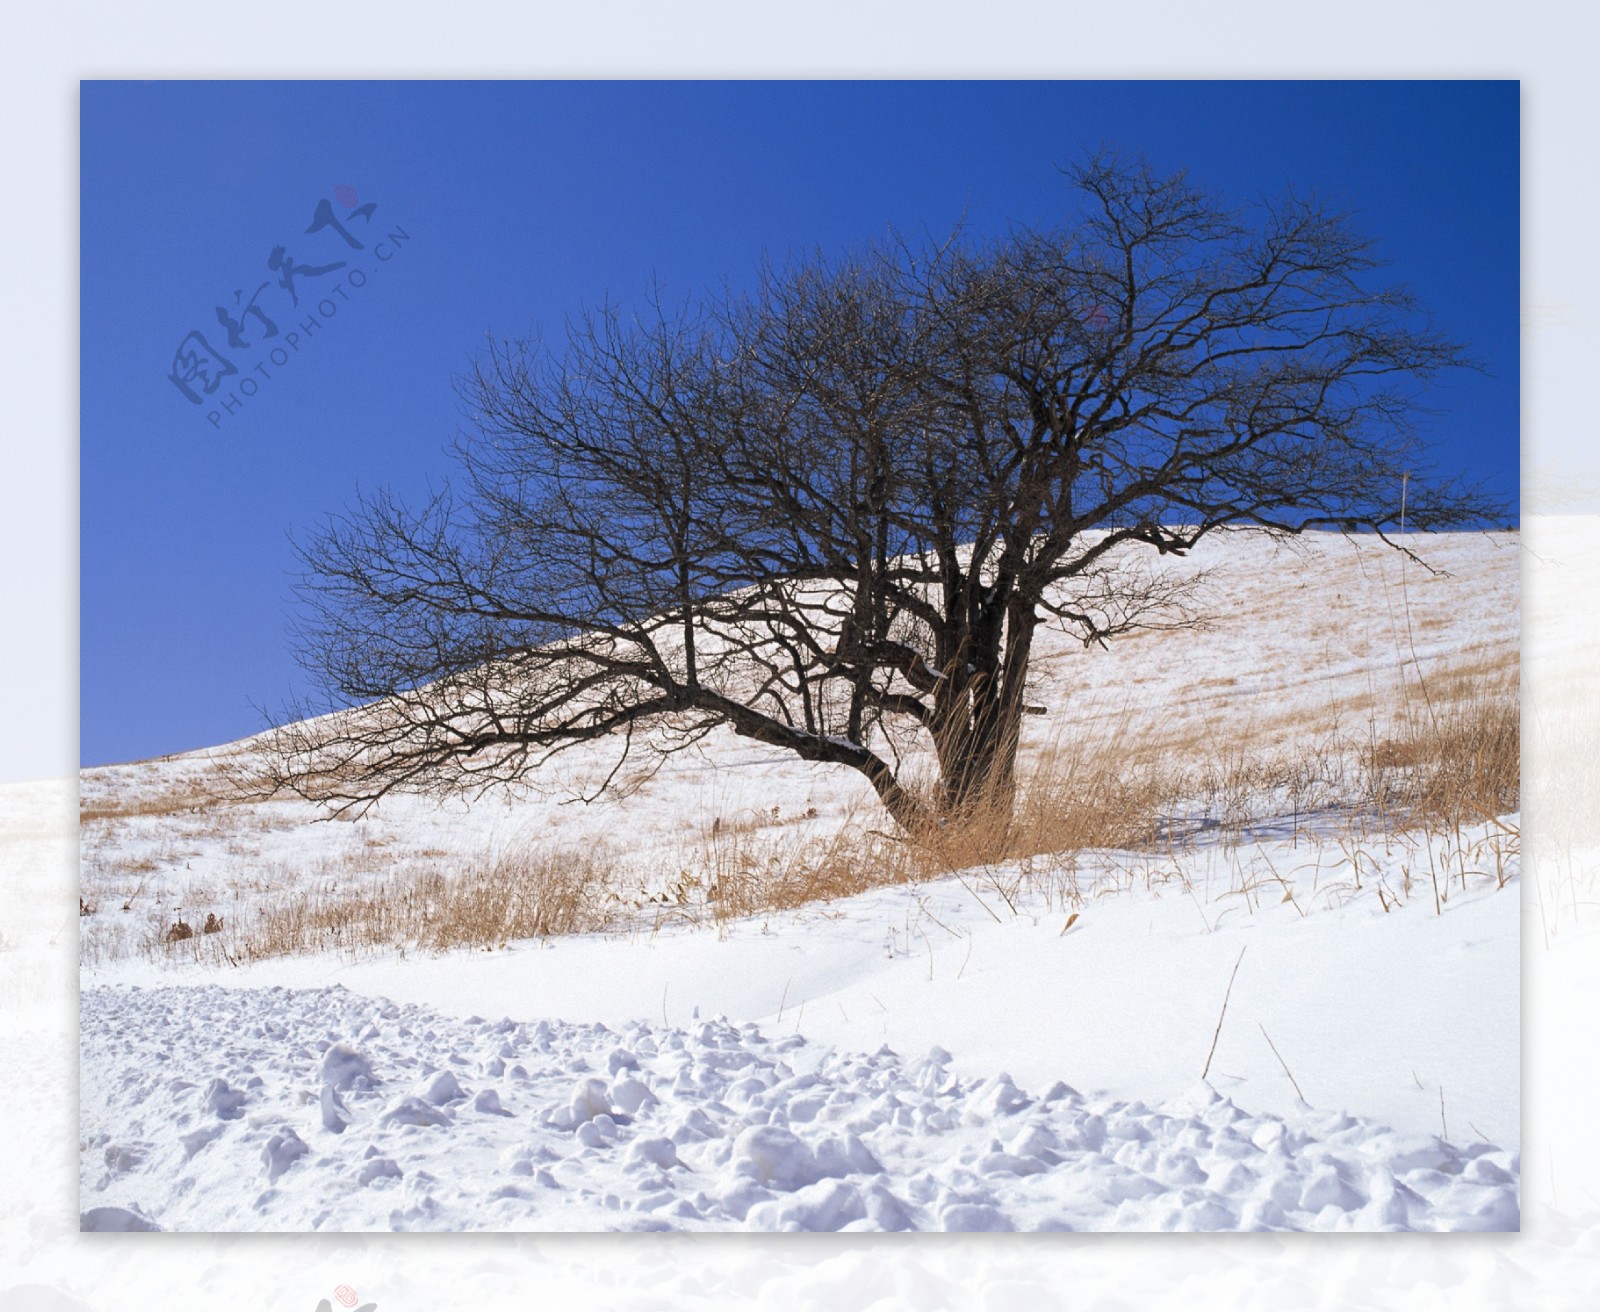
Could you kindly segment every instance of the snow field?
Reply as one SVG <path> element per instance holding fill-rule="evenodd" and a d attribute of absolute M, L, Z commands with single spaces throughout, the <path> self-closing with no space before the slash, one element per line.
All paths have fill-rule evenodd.
<path fill-rule="evenodd" d="M 82 997 L 82 1223 L 85 1229 L 464 1230 L 564 1229 L 937 1230 L 1504 1230 L 1518 1227 L 1519 1157 L 1483 1142 L 1466 1147 L 1304 1105 L 1287 1117 L 1248 1114 L 1204 1083 L 1161 1105 L 1083 1096 L 1059 1082 L 1043 1092 L 1020 1089 L 1007 1074 L 961 1080 L 942 1048 L 910 1060 L 886 1047 L 863 1055 L 717 1018 L 681 1027 L 460 1019 L 335 988 L 306 990 L 191 987 L 87 990 Z"/>
<path fill-rule="evenodd" d="M 987 1229 L 1514 1229 L 1519 1224 L 1517 950 L 1520 827 L 1516 816 L 1422 836 L 1250 776 L 1249 829 L 1174 810 L 1162 852 L 1069 851 L 900 884 L 749 916 L 672 895 L 715 840 L 740 869 L 874 815 L 853 777 L 783 758 L 720 733 L 594 805 L 565 805 L 617 768 L 611 744 L 575 751 L 540 788 L 463 800 L 397 796 L 354 824 L 321 824 L 309 804 L 231 804 L 217 790 L 224 760 L 249 744 L 83 773 L 81 1226 L 194 1230 Z M 1176 567 L 1214 569 L 1216 625 L 1202 633 L 1141 635 L 1089 653 L 1041 635 L 1035 682 L 1051 713 L 1027 751 L 1048 752 L 1052 735 L 1113 744 L 1123 724 L 1217 763 L 1379 739 L 1420 669 L 1444 688 L 1499 688 L 1516 673 L 1517 539 L 1455 534 L 1421 545 L 1449 573 L 1403 572 L 1396 552 L 1320 534 L 1295 553 L 1241 534 Z M 591 933 L 498 936 L 436 957 L 408 927 L 351 947 L 330 931 L 282 955 L 249 952 L 259 917 L 309 898 L 341 908 L 391 896 L 406 870 L 465 885 L 500 853 L 592 861 L 621 910 Z M 224 932 L 167 943 L 174 918 L 199 926 L 210 911 L 226 919 Z"/>
<path fill-rule="evenodd" d="M 748 853 L 805 839 L 824 845 L 851 819 L 870 828 L 881 812 L 867 784 L 848 770 L 812 765 L 719 729 L 695 750 L 668 758 L 654 774 L 646 751 L 618 772 L 619 743 L 585 744 L 548 762 L 527 793 L 498 788 L 470 800 L 396 795 L 353 823 L 326 823 L 316 806 L 290 801 L 222 805 L 225 766 L 256 749 L 252 741 L 156 760 L 82 771 L 82 892 L 96 912 L 83 920 L 83 960 L 88 966 L 144 954 L 173 963 L 226 946 L 238 957 L 263 907 L 376 887 L 401 871 L 457 870 L 503 853 L 583 851 L 616 865 L 615 909 L 671 891 L 683 870 L 704 865 L 709 834 L 749 829 Z M 1517 668 L 1519 547 L 1517 534 L 1413 535 L 1412 545 L 1439 573 L 1431 573 L 1378 543 L 1317 532 L 1290 546 L 1243 531 L 1208 541 L 1186 558 L 1159 561 L 1162 571 L 1209 574 L 1206 630 L 1136 633 L 1089 651 L 1046 624 L 1036 637 L 1029 696 L 1050 709 L 1024 725 L 1023 761 L 1035 762 L 1059 740 L 1103 742 L 1125 729 L 1192 760 L 1212 751 L 1263 760 L 1334 736 L 1365 743 L 1369 729 L 1381 736 L 1418 675 L 1472 669 L 1491 684 Z M 162 935 L 180 917 L 198 928 L 212 912 L 225 920 L 225 933 L 170 950 Z M 573 805 L 615 774 L 624 792 L 593 805 Z"/>

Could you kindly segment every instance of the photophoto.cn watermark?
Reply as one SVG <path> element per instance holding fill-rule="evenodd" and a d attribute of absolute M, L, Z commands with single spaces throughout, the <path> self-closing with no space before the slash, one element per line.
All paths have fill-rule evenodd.
<path fill-rule="evenodd" d="M 362 203 L 353 187 L 341 186 L 315 204 L 310 224 L 296 240 L 294 251 L 285 245 L 274 246 L 264 259 L 269 274 L 246 296 L 249 284 L 234 291 L 231 303 L 214 307 L 216 346 L 201 328 L 192 328 L 175 348 L 168 380 L 218 430 L 286 371 L 301 352 L 309 349 L 336 316 L 353 303 L 375 277 L 401 253 L 412 238 L 404 226 L 382 227 L 375 221 L 377 203 Z"/>

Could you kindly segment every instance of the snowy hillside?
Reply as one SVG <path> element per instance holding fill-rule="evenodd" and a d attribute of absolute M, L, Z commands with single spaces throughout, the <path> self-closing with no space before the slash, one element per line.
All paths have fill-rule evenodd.
<path fill-rule="evenodd" d="M 1516 694 L 1520 556 L 1516 534 L 1412 538 L 1433 573 L 1372 542 L 1319 535 L 1296 551 L 1238 534 L 1171 568 L 1208 570 L 1209 631 L 1136 635 L 1089 652 L 1041 632 L 1025 761 L 1092 791 L 1138 774 L 1165 781 L 1150 839 L 1118 848 L 1024 852 L 947 872 L 900 861 L 871 798 L 849 775 L 782 759 L 727 735 L 624 781 L 626 796 L 583 802 L 616 763 L 605 743 L 565 758 L 529 791 L 461 800 L 394 798 L 356 822 L 322 821 L 308 804 L 231 802 L 224 776 L 252 744 L 82 774 L 82 1202 L 85 1225 L 182 1229 L 1007 1228 L 1507 1229 L 1517 1226 L 1519 816 L 1481 813 L 1420 827 L 1382 806 L 1386 782 L 1408 768 L 1406 726 Z M 427 920 L 462 916 L 444 953 Z M 571 915 L 530 921 L 524 893 Z M 822 870 L 831 881 L 800 897 L 795 880 Z M 529 923 L 584 932 L 522 935 Z"/>

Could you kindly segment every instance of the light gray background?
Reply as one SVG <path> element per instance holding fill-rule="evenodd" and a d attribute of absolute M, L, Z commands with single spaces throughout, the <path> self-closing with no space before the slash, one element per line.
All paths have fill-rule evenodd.
<path fill-rule="evenodd" d="M 84 77 L 958 76 L 963 77 L 1512 77 L 1524 79 L 1524 511 L 1600 510 L 1591 395 L 1596 369 L 1597 250 L 1592 59 L 1597 22 L 1574 4 L 1513 12 L 1504 3 L 1409 4 L 1386 0 L 1313 7 L 1261 2 L 1094 5 L 831 0 L 803 5 L 736 2 L 445 5 L 280 3 L 230 8 L 211 2 L 148 6 L 78 3 L 8 9 L 0 97 L 6 161 L 0 359 L 6 397 L 0 559 L 5 601 L 0 686 L 9 690 L 0 740 L 0 781 L 72 775 L 76 765 L 77 79 Z M 1519 1237 L 1169 1237 L 854 1237 L 241 1237 L 71 1235 L 47 1222 L 1 1238 L 0 1308 L 218 1307 L 307 1311 L 345 1282 L 385 1312 L 474 1307 L 721 1308 L 759 1299 L 763 1308 L 916 1309 L 1407 1307 L 1592 1306 L 1600 1237 L 1593 1017 L 1600 940 L 1577 933 L 1555 942 L 1525 941 L 1525 1233 Z M 69 934 L 61 944 L 59 1022 L 18 1040 L 58 1049 L 64 1080 L 75 1067 L 75 954 Z M 42 1217 L 74 1205 L 75 1149 L 48 1155 L 61 1169 L 36 1179 L 0 1171 L 0 1192 L 27 1192 Z M 1600 637 L 1600 620 L 1557 608 L 1558 620 L 1524 631 L 1527 655 Z M 60 868 L 50 875 L 67 909 L 75 880 L 64 808 Z M 72 1102 L 69 1089 L 10 1090 L 18 1098 Z M 0 930 L 17 891 L 0 884 Z"/>

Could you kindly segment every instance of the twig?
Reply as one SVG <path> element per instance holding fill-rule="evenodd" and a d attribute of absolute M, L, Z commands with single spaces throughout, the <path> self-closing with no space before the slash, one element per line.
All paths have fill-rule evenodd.
<path fill-rule="evenodd" d="M 1447 1122 L 1445 1118 L 1445 1103 L 1443 1086 L 1441 1084 L 1439 1092 L 1442 1134 L 1443 1139 L 1448 1142 L 1449 1138 Z"/>
<path fill-rule="evenodd" d="M 963 888 L 972 895 L 978 903 L 991 917 L 998 924 L 1004 923 L 1001 919 L 978 894 L 976 890 L 960 872 L 956 872 L 956 878 Z"/>
<path fill-rule="evenodd" d="M 928 910 L 926 897 L 918 896 L 916 900 L 918 911 L 932 921 L 939 927 L 952 936 L 959 939 L 961 935 L 956 931 L 951 929 L 941 921 Z"/>
<path fill-rule="evenodd" d="M 1258 1027 L 1261 1031 L 1269 1046 L 1302 1103 L 1306 1102 L 1303 1094 L 1288 1067 L 1265 1030 L 1264 1026 L 1258 1022 Z"/>
<path fill-rule="evenodd" d="M 1241 950 L 1230 977 L 1217 1024 L 1205 1064 L 1200 1078 L 1203 1082 L 1208 1076 L 1210 1066 L 1220 1034 L 1234 981 L 1240 964 L 1248 945 L 1244 946 Z"/>
<path fill-rule="evenodd" d="M 997 875 L 986 866 L 985 870 L 989 877 L 989 882 L 996 892 L 1005 902 L 1014 917 L 1018 915 L 1017 908 L 1013 899 L 1007 892 Z"/>

